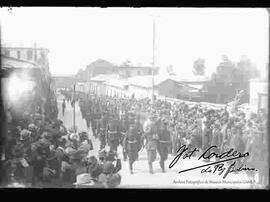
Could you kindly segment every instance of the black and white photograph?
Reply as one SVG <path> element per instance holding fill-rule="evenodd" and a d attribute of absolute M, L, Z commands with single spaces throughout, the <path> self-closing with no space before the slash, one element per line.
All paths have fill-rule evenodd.
<path fill-rule="evenodd" d="M 0 7 L 1 86 L 0 187 L 5 188 L 134 189 L 269 189 L 268 84 L 269 54 L 269 14 L 267 8 L 195 8 L 143 7 L 139 8 L 125 7 Z"/>

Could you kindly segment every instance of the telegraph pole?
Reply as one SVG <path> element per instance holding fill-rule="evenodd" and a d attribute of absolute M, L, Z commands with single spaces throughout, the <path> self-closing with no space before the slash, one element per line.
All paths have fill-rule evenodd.
<path fill-rule="evenodd" d="M 152 104 L 154 104 L 154 76 L 155 60 L 155 21 L 153 21 L 153 55 L 152 70 Z"/>
<path fill-rule="evenodd" d="M 73 108 L 73 126 L 75 133 L 76 131 L 75 118 L 75 92 L 76 82 L 73 86 L 73 103 L 74 101 Z"/>

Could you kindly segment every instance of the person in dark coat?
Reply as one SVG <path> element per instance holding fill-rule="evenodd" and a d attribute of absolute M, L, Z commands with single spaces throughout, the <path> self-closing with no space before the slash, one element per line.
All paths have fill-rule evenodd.
<path fill-rule="evenodd" d="M 97 138 L 97 127 L 98 121 L 99 121 L 101 117 L 101 113 L 99 109 L 97 108 L 96 108 L 93 110 L 92 118 L 91 116 L 92 120 L 91 118 L 92 121 L 91 122 L 92 132 L 94 137 Z M 97 105 L 96 105 L 96 107 L 99 107 Z"/>
<path fill-rule="evenodd" d="M 64 117 L 66 105 L 65 99 L 63 99 L 62 106 L 62 114 Z"/>
<path fill-rule="evenodd" d="M 98 122 L 97 126 L 97 130 L 98 138 L 100 142 L 100 150 L 104 148 L 105 148 L 106 144 L 107 127 L 107 121 L 103 113 L 101 117 L 101 118 Z"/>
<path fill-rule="evenodd" d="M 135 120 L 135 124 L 134 122 L 135 126 L 136 130 L 137 130 L 139 143 L 138 144 L 138 152 L 140 151 L 143 145 L 143 137 L 142 139 L 143 135 L 143 125 L 141 123 L 141 116 L 138 114 L 137 113 Z"/>
<path fill-rule="evenodd" d="M 110 150 L 117 151 L 117 148 L 120 142 L 120 125 L 115 114 L 113 114 L 111 120 L 109 121 L 108 128 L 108 132 L 107 136 L 108 144 L 110 148 Z"/>
<path fill-rule="evenodd" d="M 129 161 L 129 165 L 130 173 L 133 174 L 133 164 L 136 160 L 138 157 L 139 148 L 140 144 L 140 136 L 139 136 L 137 128 L 136 128 L 134 123 L 132 124 L 130 124 L 130 126 L 126 136 L 125 135 L 124 143 L 124 147 L 127 152 L 128 157 Z"/>
<path fill-rule="evenodd" d="M 128 116 L 126 114 L 122 114 L 120 122 L 120 133 L 121 135 L 120 142 L 122 146 L 123 160 L 126 161 L 127 159 L 127 152 L 125 147 L 124 146 L 124 140 L 127 134 L 127 132 L 129 128 L 129 123 Z"/>

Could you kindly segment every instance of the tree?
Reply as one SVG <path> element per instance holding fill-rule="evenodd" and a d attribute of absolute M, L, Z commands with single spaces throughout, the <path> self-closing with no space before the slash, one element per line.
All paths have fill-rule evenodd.
<path fill-rule="evenodd" d="M 193 71 L 194 75 L 204 75 L 205 73 L 205 60 L 200 58 L 196 60 L 195 59 L 193 67 L 194 69 Z"/>
<path fill-rule="evenodd" d="M 238 91 L 243 91 L 243 95 L 241 98 L 241 103 L 249 101 L 249 81 L 251 78 L 255 78 L 259 76 L 259 72 L 257 68 L 253 65 L 251 61 L 248 57 L 244 56 L 241 57 L 239 62 L 235 64 L 226 56 L 222 56 L 222 60 L 216 68 L 216 72 L 213 73 L 208 89 L 209 93 L 216 96 L 216 103 L 222 103 L 227 102 L 233 100 L 236 95 Z"/>
<path fill-rule="evenodd" d="M 86 70 L 84 70 L 80 68 L 77 73 L 76 72 L 75 78 L 81 81 L 86 81 L 87 79 L 87 75 Z"/>
<path fill-rule="evenodd" d="M 250 79 L 259 77 L 259 71 L 256 67 L 247 56 L 241 56 L 240 61 L 237 63 L 236 68 L 236 72 L 234 80 L 234 83 L 236 90 L 242 90 L 244 91 L 244 95 L 242 98 L 242 102 L 247 102 L 249 99 L 249 81 Z"/>
<path fill-rule="evenodd" d="M 236 72 L 236 70 L 235 66 L 231 60 L 226 56 L 224 56 L 226 55 L 222 56 L 222 60 L 216 68 L 216 72 L 213 73 L 211 78 L 209 90 L 208 90 L 211 95 L 215 97 L 215 102 L 218 103 L 222 103 L 226 102 L 234 97 L 234 88 L 233 83 Z"/>

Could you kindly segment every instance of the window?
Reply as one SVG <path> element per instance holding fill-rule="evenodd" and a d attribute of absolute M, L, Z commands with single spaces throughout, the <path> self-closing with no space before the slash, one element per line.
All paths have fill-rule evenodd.
<path fill-rule="evenodd" d="M 17 58 L 20 59 L 21 57 L 21 52 L 19 51 L 17 51 Z"/>
<path fill-rule="evenodd" d="M 148 71 L 149 76 L 151 73 L 152 75 L 152 70 L 150 68 Z"/>
<path fill-rule="evenodd" d="M 141 73 L 139 69 L 137 72 L 137 75 L 141 75 L 139 74 Z"/>
<path fill-rule="evenodd" d="M 27 60 L 32 60 L 33 56 L 33 54 L 31 50 L 28 50 L 27 53 Z"/>

